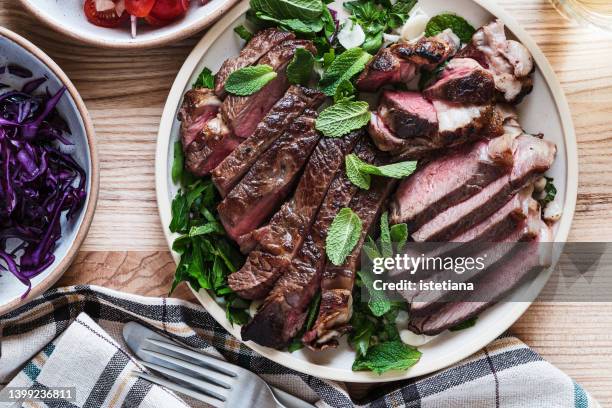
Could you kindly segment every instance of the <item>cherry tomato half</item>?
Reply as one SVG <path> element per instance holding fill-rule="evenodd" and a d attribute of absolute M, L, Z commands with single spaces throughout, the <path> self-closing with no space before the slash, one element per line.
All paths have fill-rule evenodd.
<path fill-rule="evenodd" d="M 124 11 L 121 16 L 118 16 L 116 10 L 113 8 L 106 10 L 98 11 L 96 7 L 96 0 L 85 0 L 84 6 L 84 10 L 86 17 L 92 24 L 103 27 L 112 28 L 117 27 L 129 18 L 128 14 Z"/>
<path fill-rule="evenodd" d="M 156 0 L 154 6 L 150 12 L 150 16 L 154 17 L 156 20 L 160 20 L 164 21 L 169 22 L 178 18 L 184 15 L 188 9 L 189 5 L 189 0 Z"/>
<path fill-rule="evenodd" d="M 150 13 L 154 6 L 156 2 L 155 0 L 125 0 L 125 6 L 128 13 L 136 17 L 145 17 Z"/>
<path fill-rule="evenodd" d="M 156 17 L 151 14 L 148 15 L 144 17 L 144 19 L 148 24 L 152 26 L 161 27 L 169 24 L 173 22 L 169 20 L 163 20 Z"/>

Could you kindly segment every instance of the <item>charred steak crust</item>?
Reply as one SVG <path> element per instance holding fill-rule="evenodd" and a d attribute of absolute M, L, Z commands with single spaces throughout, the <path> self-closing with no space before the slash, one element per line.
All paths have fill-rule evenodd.
<path fill-rule="evenodd" d="M 291 264 L 286 271 L 281 271 L 279 279 L 252 321 L 242 328 L 242 338 L 255 341 L 260 344 L 278 348 L 285 346 L 301 327 L 306 316 L 308 305 L 318 289 L 325 258 L 325 240 L 329 226 L 337 212 L 335 198 L 339 192 L 337 188 L 346 187 L 351 192 L 350 186 L 339 185 L 339 177 L 333 174 L 343 174 L 344 156 L 350 152 L 362 135 L 360 130 L 339 139 L 322 139 L 310 158 L 293 198 L 276 213 L 268 225 L 257 230 L 255 234 L 262 249 L 279 257 L 286 257 L 291 260 Z"/>
<path fill-rule="evenodd" d="M 220 108 L 221 102 L 210 89 L 204 88 L 195 88 L 187 91 L 184 96 L 182 103 L 177 116 L 181 124 L 180 128 L 181 140 L 184 151 L 186 151 L 187 147 L 196 139 L 197 135 L 209 120 L 216 116 Z"/>
<path fill-rule="evenodd" d="M 185 167 L 194 175 L 201 177 L 209 173 L 215 167 L 240 144 L 240 139 L 235 138 L 227 128 L 220 117 L 220 115 L 206 122 L 203 129 L 197 135 L 195 139 L 185 150 Z"/>
<path fill-rule="evenodd" d="M 254 131 L 259 123 L 272 107 L 285 93 L 290 86 L 285 71 L 297 48 L 303 48 L 316 55 L 316 48 L 310 40 L 295 40 L 291 39 L 278 44 L 262 57 L 259 63 L 271 66 L 277 74 L 276 78 L 267 83 L 260 91 L 248 96 L 228 95 L 221 107 L 221 112 L 226 122 L 237 137 L 248 138 Z"/>
<path fill-rule="evenodd" d="M 325 95 L 315 90 L 297 85 L 293 85 L 287 91 L 283 97 L 279 99 L 259 124 L 252 136 L 247 139 L 242 143 L 212 171 L 212 179 L 222 196 L 226 196 L 248 170 L 273 142 L 278 139 L 292 122 L 308 108 L 315 109 L 324 101 Z"/>
<path fill-rule="evenodd" d="M 474 60 L 467 58 L 453 58 L 444 69 L 436 82 L 423 91 L 423 95 L 430 99 L 440 99 L 452 102 L 470 104 L 490 104 L 493 100 L 495 96 L 495 84 L 493 75 Z"/>
<path fill-rule="evenodd" d="M 241 51 L 238 56 L 231 58 L 225 60 L 215 76 L 215 87 L 214 91 L 217 96 L 224 97 L 226 93 L 224 88 L 226 80 L 232 72 L 244 67 L 255 64 L 258 60 L 274 47 L 283 42 L 295 38 L 294 34 L 290 32 L 284 31 L 274 28 L 270 28 L 258 32 L 253 37 L 245 46 Z"/>
<path fill-rule="evenodd" d="M 281 204 L 296 180 L 299 173 L 319 139 L 321 135 L 314 129 L 315 124 L 316 112 L 308 109 L 304 114 L 294 121 L 284 135 L 280 137 L 252 167 L 241 181 L 222 201 L 218 207 L 219 216 L 229 236 L 234 240 L 260 226 Z"/>

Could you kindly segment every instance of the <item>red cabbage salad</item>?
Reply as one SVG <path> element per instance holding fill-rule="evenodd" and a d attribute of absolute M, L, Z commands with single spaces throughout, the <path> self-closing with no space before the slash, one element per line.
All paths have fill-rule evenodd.
<path fill-rule="evenodd" d="M 33 78 L 32 72 L 25 67 L 9 65 L 0 68 L 0 275 L 7 271 L 12 274 L 27 287 L 22 297 L 26 296 L 31 288 L 31 279 L 41 273 L 55 261 L 54 251 L 62 233 L 61 220 L 64 215 L 69 220 L 76 216 L 86 199 L 87 191 L 85 171 L 68 152 L 73 144 L 70 138 L 71 132 L 67 124 L 55 108 L 67 89 L 64 85 L 59 89 L 41 89 L 47 78 Z M 25 83 L 18 90 L 4 83 L 11 77 Z"/>

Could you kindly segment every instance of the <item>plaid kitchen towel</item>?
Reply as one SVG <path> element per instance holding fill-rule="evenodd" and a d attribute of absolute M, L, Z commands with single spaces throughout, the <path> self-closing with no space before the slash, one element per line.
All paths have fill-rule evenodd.
<path fill-rule="evenodd" d="M 600 406 L 580 386 L 513 336 L 500 338 L 473 356 L 431 376 L 376 387 L 367 401 L 352 402 L 342 384 L 295 372 L 256 354 L 227 333 L 202 307 L 177 299 L 140 297 L 93 286 L 77 286 L 53 290 L 12 312 L 0 317 L 0 388 L 7 384 L 44 385 L 51 386 L 59 383 L 45 384 L 46 378 L 57 378 L 69 371 L 77 371 L 64 379 L 63 385 L 74 384 L 82 395 L 76 403 L 57 406 L 77 407 L 140 406 L 179 407 L 184 405 L 174 394 L 121 374 L 135 369 L 141 369 L 126 350 L 121 334 L 123 323 L 136 321 L 160 331 L 186 345 L 213 353 L 219 353 L 228 360 L 256 372 L 268 382 L 314 403 L 319 407 L 421 407 L 425 408 L 462 407 L 566 407 L 587 408 Z M 96 361 L 85 351 L 103 347 L 106 361 Z M 48 365 L 57 357 L 64 365 Z M 139 397 L 127 399 L 130 393 Z"/>

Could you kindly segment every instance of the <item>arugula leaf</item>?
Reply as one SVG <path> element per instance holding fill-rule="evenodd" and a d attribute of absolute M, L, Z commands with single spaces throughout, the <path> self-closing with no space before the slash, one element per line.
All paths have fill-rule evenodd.
<path fill-rule="evenodd" d="M 387 371 L 394 370 L 406 370 L 418 362 L 422 353 L 415 348 L 405 344 L 400 341 L 395 340 L 377 344 L 369 348 L 366 355 L 359 355 L 354 362 L 352 366 L 352 371 L 371 370 L 378 374 L 381 374 Z"/>
<path fill-rule="evenodd" d="M 542 207 L 543 208 L 547 206 L 545 205 L 551 202 L 555 199 L 557 193 L 557 189 L 553 183 L 553 178 L 547 177 L 545 177 L 546 181 L 546 184 L 544 189 L 545 195 L 543 199 L 539 200 Z"/>
<path fill-rule="evenodd" d="M 171 206 L 171 210 L 172 218 L 170 223 L 169 228 L 171 232 L 182 232 L 187 231 L 189 223 L 189 208 L 186 197 L 180 190 L 173 200 Z"/>
<path fill-rule="evenodd" d="M 417 0 L 399 0 L 393 5 L 389 11 L 387 20 L 388 22 L 387 24 L 389 28 L 395 29 L 403 26 L 409 17 L 409 12 L 413 9 L 417 2 Z"/>
<path fill-rule="evenodd" d="M 240 25 L 234 28 L 234 32 L 242 39 L 247 42 L 253 37 L 253 35 L 244 25 Z"/>
<path fill-rule="evenodd" d="M 406 223 L 401 223 L 399 224 L 395 224 L 390 227 L 390 234 L 392 242 L 396 243 L 397 252 L 401 252 L 404 248 L 406 244 L 408 237 L 408 227 Z"/>
<path fill-rule="evenodd" d="M 290 83 L 299 84 L 306 85 L 311 76 L 314 64 L 314 57 L 310 52 L 303 48 L 297 48 L 292 60 L 288 65 L 286 71 Z"/>
<path fill-rule="evenodd" d="M 272 17 L 280 19 L 314 20 L 319 18 L 322 12 L 323 4 L 321 0 L 250 0 L 250 8 L 256 11 L 262 12 Z"/>
<path fill-rule="evenodd" d="M 351 318 L 351 325 L 353 329 L 349 335 L 348 340 L 350 345 L 356 351 L 357 357 L 366 355 L 373 335 L 374 335 L 376 327 L 375 323 L 359 310 L 355 310 Z"/>
<path fill-rule="evenodd" d="M 338 213 L 330 225 L 326 239 L 326 252 L 329 259 L 334 265 L 338 266 L 343 264 L 346 258 L 352 251 L 359 239 L 362 229 L 362 222 L 358 215 L 349 208 L 343 208 Z"/>
<path fill-rule="evenodd" d="M 195 88 L 207 88 L 211 89 L 214 88 L 214 77 L 210 69 L 206 67 L 201 71 L 201 72 L 196 80 L 196 81 L 193 86 Z"/>
<path fill-rule="evenodd" d="M 361 48 L 357 47 L 358 48 L 352 48 L 337 56 L 329 65 L 320 81 L 320 85 L 322 92 L 329 96 L 333 96 L 335 93 L 337 88 L 342 81 L 349 80 L 364 69 L 366 64 L 367 64 L 372 56 Z"/>
<path fill-rule="evenodd" d="M 354 99 L 356 90 L 355 88 L 349 80 L 343 80 L 338 86 L 334 95 L 334 104 L 342 101 L 350 101 Z"/>
<path fill-rule="evenodd" d="M 171 175 L 173 183 L 178 183 L 182 179 L 184 163 L 184 155 L 181 141 L 174 142 L 174 158 L 172 167 L 171 171 Z"/>
<path fill-rule="evenodd" d="M 267 83 L 276 78 L 277 74 L 270 65 L 258 65 L 245 67 L 232 72 L 228 77 L 225 84 L 225 89 L 227 92 L 235 95 L 244 96 L 250 95 L 262 89 Z"/>
<path fill-rule="evenodd" d="M 466 329 L 475 326 L 476 322 L 477 322 L 478 316 L 469 319 L 450 328 L 449 330 L 455 332 L 453 331 L 458 331 Z"/>
<path fill-rule="evenodd" d="M 207 235 L 213 233 L 220 234 L 224 234 L 225 231 L 220 223 L 213 221 L 214 222 L 209 222 L 203 225 L 196 226 L 192 226 L 189 232 L 189 237 L 193 237 L 203 235 Z"/>
<path fill-rule="evenodd" d="M 475 28 L 467 22 L 464 18 L 454 14 L 448 13 L 440 14 L 431 18 L 427 24 L 425 30 L 425 36 L 429 37 L 436 35 L 449 28 L 453 31 L 453 33 L 459 37 L 462 43 L 467 43 L 471 41 L 472 37 L 475 32 Z"/>
<path fill-rule="evenodd" d="M 321 298 L 321 292 L 319 291 L 310 303 L 307 313 L 304 325 L 298 332 L 287 347 L 288 352 L 293 352 L 305 347 L 301 340 L 305 332 L 311 329 L 315 322 L 318 315 Z"/>
<path fill-rule="evenodd" d="M 342 100 L 342 101 L 326 108 L 321 112 L 316 120 L 315 125 L 316 129 L 320 131 L 324 136 L 331 137 L 340 137 L 364 126 L 369 122 L 371 114 L 367 102 Z"/>

